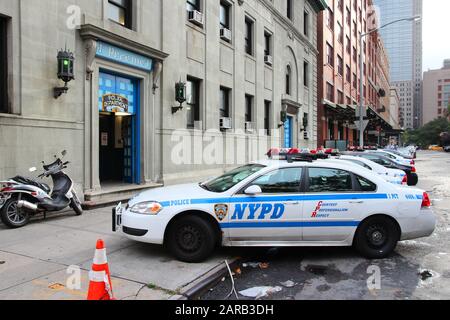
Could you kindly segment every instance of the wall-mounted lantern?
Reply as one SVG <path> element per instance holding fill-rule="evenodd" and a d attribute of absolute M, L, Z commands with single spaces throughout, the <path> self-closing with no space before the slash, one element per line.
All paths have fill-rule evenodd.
<path fill-rule="evenodd" d="M 183 108 L 183 103 L 186 102 L 186 83 L 185 83 L 180 80 L 180 82 L 177 82 L 175 85 L 175 90 L 176 96 L 175 94 L 175 99 L 179 104 L 180 102 L 180 106 L 174 107 L 172 107 L 172 113 L 174 114 L 180 110 L 184 109 Z"/>
<path fill-rule="evenodd" d="M 284 126 L 288 118 L 287 111 L 288 110 L 282 110 L 280 113 L 280 122 L 278 126 L 278 128 L 280 128 Z"/>
<path fill-rule="evenodd" d="M 73 53 L 67 50 L 62 50 L 58 52 L 57 58 L 58 66 L 58 75 L 57 73 L 58 78 L 64 82 L 64 87 L 58 87 L 54 88 L 54 95 L 55 99 L 59 98 L 63 93 L 67 93 L 69 89 L 67 85 L 70 81 L 75 79 L 74 70 L 74 61 L 75 59 Z"/>

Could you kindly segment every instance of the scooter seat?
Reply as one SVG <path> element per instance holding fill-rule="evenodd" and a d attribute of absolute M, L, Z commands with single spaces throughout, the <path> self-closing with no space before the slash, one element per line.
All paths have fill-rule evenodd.
<path fill-rule="evenodd" d="M 28 178 L 21 176 L 17 176 L 13 178 L 12 179 L 12 180 L 22 184 L 28 184 L 36 187 L 42 190 L 48 194 L 49 192 L 50 194 L 51 189 L 47 184 L 38 182 L 38 181 Z"/>

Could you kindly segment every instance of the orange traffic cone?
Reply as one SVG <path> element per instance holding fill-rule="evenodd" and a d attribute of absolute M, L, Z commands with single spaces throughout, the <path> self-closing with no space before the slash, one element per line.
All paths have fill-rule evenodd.
<path fill-rule="evenodd" d="M 105 244 L 103 240 L 98 240 L 97 242 L 95 254 L 93 262 L 92 270 L 89 274 L 90 281 L 88 295 L 88 300 L 114 300 L 112 286 L 109 269 L 107 261 Z"/>

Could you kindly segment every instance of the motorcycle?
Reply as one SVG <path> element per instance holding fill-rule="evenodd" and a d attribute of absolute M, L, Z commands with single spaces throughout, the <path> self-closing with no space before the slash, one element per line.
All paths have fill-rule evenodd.
<path fill-rule="evenodd" d="M 48 213 L 61 211 L 69 207 L 74 210 L 77 216 L 82 215 L 83 211 L 80 201 L 74 189 L 74 183 L 70 177 L 63 172 L 71 162 L 63 162 L 63 158 L 66 156 L 67 152 L 63 150 L 61 159 L 55 155 L 55 161 L 51 164 L 47 165 L 42 161 L 44 172 L 38 178 L 51 177 L 53 182 L 53 190 L 46 184 L 33 179 L 17 176 L 7 181 L 0 181 L 0 218 L 5 225 L 11 228 L 21 228 L 28 224 L 32 216 L 39 214 L 44 214 L 44 219 Z M 30 168 L 30 172 L 36 172 L 37 168 Z"/>

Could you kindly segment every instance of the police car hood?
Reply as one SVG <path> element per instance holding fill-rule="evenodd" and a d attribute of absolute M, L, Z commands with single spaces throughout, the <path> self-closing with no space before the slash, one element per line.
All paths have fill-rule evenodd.
<path fill-rule="evenodd" d="M 195 198 L 206 198 L 211 197 L 218 194 L 216 194 L 208 191 L 200 187 L 198 183 L 190 184 L 177 185 L 165 187 L 157 188 L 145 191 L 141 193 L 129 201 L 129 205 L 132 206 L 138 203 L 149 201 L 165 202 L 170 201 L 178 201 Z"/>

